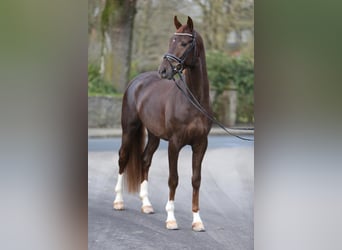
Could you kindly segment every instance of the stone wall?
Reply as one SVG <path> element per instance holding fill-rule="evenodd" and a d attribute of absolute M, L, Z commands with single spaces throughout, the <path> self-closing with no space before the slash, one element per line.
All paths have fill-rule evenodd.
<path fill-rule="evenodd" d="M 89 96 L 88 99 L 88 128 L 117 128 L 121 127 L 121 116 L 122 96 L 115 97 L 101 96 Z"/>

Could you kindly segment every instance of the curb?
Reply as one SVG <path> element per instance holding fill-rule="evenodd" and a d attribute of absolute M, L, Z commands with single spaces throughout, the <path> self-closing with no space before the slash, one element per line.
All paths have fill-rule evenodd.
<path fill-rule="evenodd" d="M 121 128 L 88 128 L 88 138 L 104 138 L 117 137 L 121 137 L 121 132 L 122 132 Z M 254 136 L 254 130 L 249 130 L 241 129 L 240 130 L 238 126 L 237 128 L 231 128 L 232 130 L 231 129 L 232 134 L 239 135 L 250 135 Z M 233 135 L 228 134 L 222 129 L 218 127 L 213 127 L 210 132 L 209 135 L 231 136 Z"/>

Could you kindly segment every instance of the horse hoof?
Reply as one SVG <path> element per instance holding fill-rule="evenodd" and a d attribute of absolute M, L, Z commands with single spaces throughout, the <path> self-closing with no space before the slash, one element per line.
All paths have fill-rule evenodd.
<path fill-rule="evenodd" d="M 119 201 L 117 202 L 113 202 L 113 208 L 116 210 L 124 210 L 124 205 L 123 201 Z"/>
<path fill-rule="evenodd" d="M 166 224 L 166 228 L 170 230 L 178 230 L 178 226 L 176 221 L 167 221 Z"/>
<path fill-rule="evenodd" d="M 154 212 L 153 207 L 151 206 L 144 206 L 141 208 L 141 212 L 147 214 L 153 214 Z"/>
<path fill-rule="evenodd" d="M 205 230 L 204 226 L 202 222 L 196 222 L 192 224 L 192 230 L 196 232 L 204 232 Z"/>

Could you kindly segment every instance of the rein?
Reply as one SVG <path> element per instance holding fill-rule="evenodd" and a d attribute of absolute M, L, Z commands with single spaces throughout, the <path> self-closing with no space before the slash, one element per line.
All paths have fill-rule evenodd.
<path fill-rule="evenodd" d="M 218 121 L 210 114 L 205 110 L 192 93 L 191 91 L 185 82 L 182 76 L 182 72 L 184 69 L 184 63 L 188 55 L 193 48 L 196 50 L 195 41 L 195 35 L 188 33 L 174 33 L 174 35 L 178 35 L 194 37 L 191 46 L 186 50 L 181 58 L 179 58 L 169 53 L 164 54 L 164 59 L 166 59 L 169 63 L 172 70 L 175 74 L 178 74 L 180 79 L 186 90 L 186 92 L 179 84 L 175 79 L 173 76 L 172 79 L 175 83 L 177 87 L 194 107 L 204 115 L 210 120 L 224 130 L 225 132 L 242 140 L 250 141 L 254 141 L 254 139 L 245 138 L 230 132 L 228 130 L 223 124 Z M 176 61 L 178 64 L 174 67 L 172 64 L 171 60 Z M 255 130 L 253 129 L 247 129 L 250 130 Z M 193 61 L 192 64 L 193 66 Z"/>
<path fill-rule="evenodd" d="M 211 115 L 205 110 L 192 93 L 191 91 L 185 82 L 182 76 L 181 71 L 177 71 L 177 73 L 179 76 L 181 81 L 185 87 L 186 89 L 186 91 L 183 89 L 175 79 L 174 76 L 172 79 L 175 83 L 177 87 L 183 94 L 192 105 L 199 111 L 203 114 L 210 120 L 221 128 L 227 133 L 230 135 L 234 136 L 242 140 L 250 141 L 254 141 L 254 139 L 245 138 L 228 131 L 228 130 L 223 124 L 218 121 Z"/>

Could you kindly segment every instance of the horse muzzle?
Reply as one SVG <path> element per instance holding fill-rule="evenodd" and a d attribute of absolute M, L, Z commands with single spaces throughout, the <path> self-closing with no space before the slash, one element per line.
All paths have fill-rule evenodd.
<path fill-rule="evenodd" d="M 172 79 L 176 72 L 174 72 L 173 68 L 170 67 L 170 65 L 168 65 L 168 62 L 166 66 L 165 64 L 167 63 L 163 62 L 159 68 L 158 72 L 161 78 L 163 79 L 167 79 L 171 80 Z"/>

